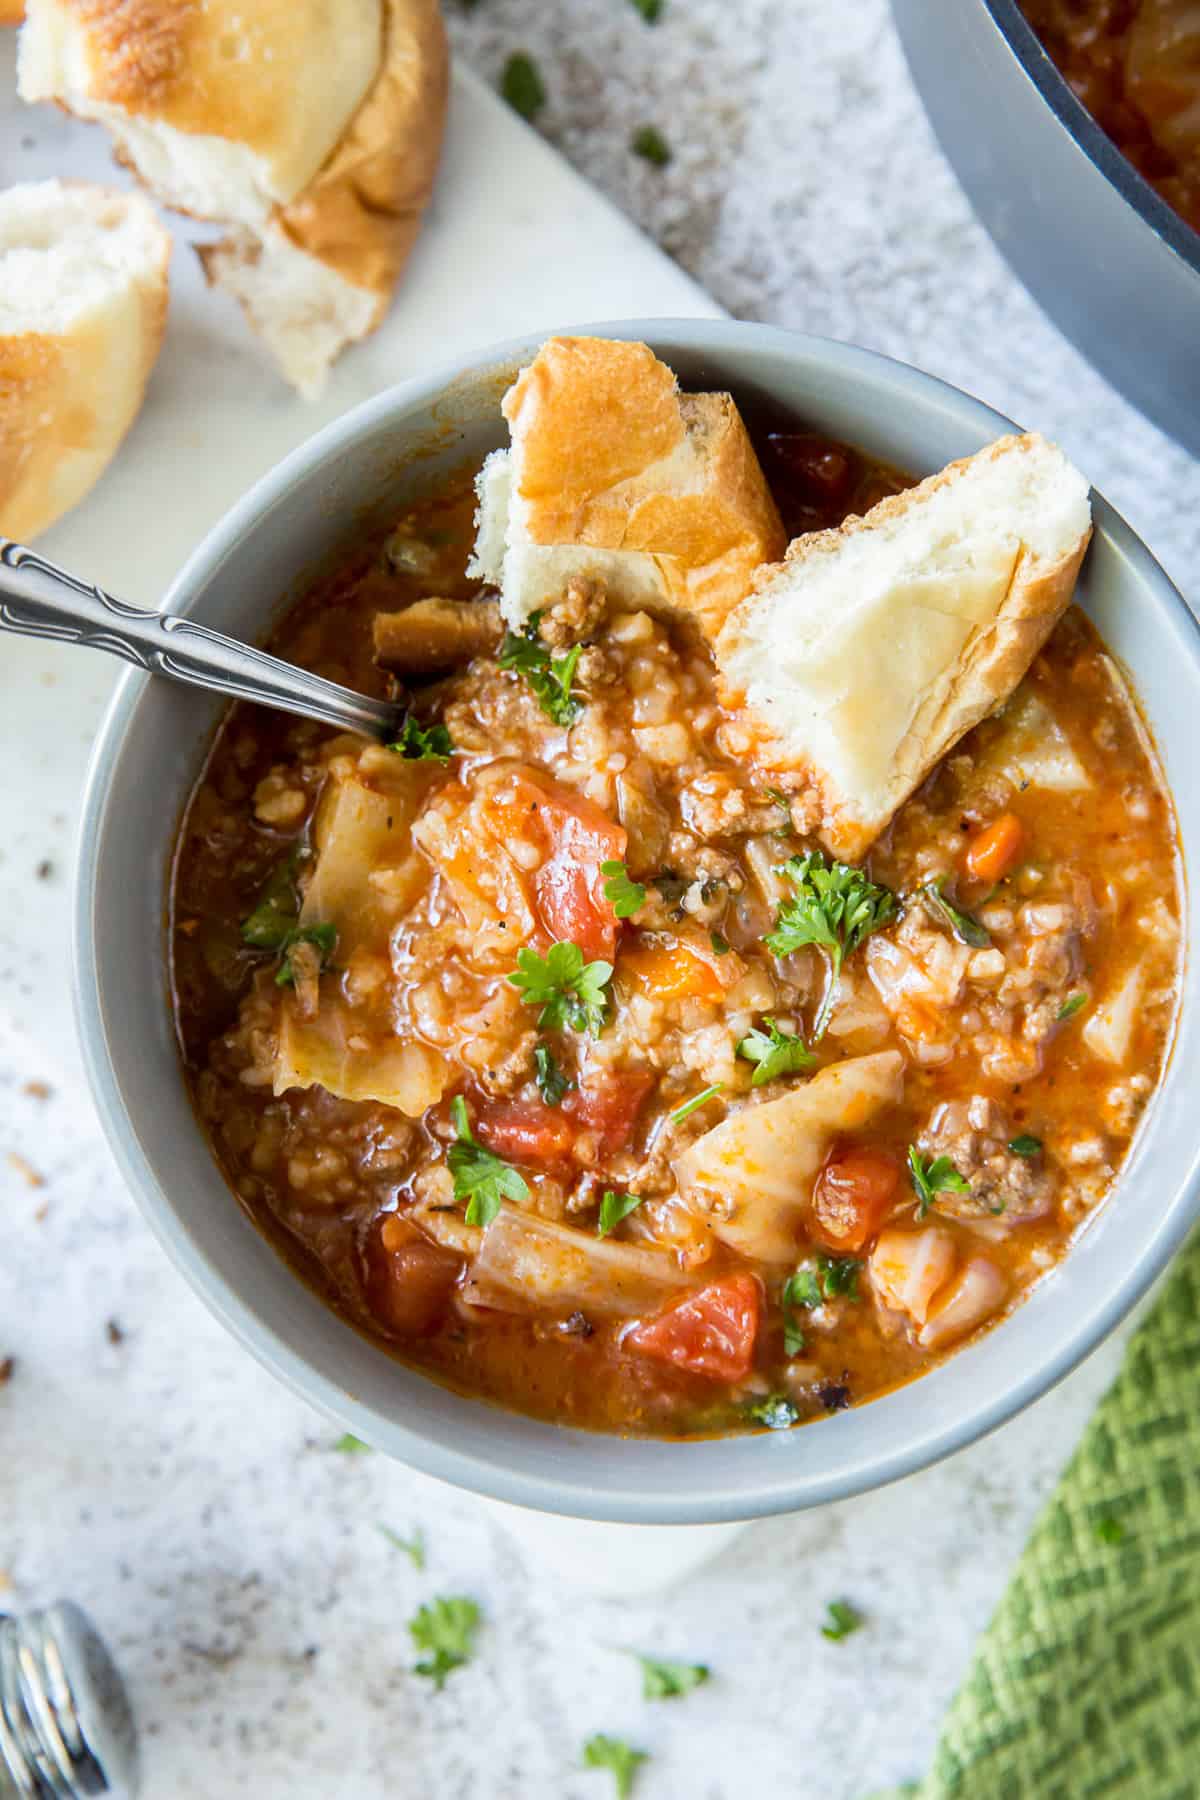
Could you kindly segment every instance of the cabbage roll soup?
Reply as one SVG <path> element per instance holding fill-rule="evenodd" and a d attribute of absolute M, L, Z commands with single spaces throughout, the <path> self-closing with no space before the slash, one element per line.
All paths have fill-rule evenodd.
<path fill-rule="evenodd" d="M 1005 1317 L 1054 1267 L 1115 1182 L 1162 1073 L 1173 1017 L 1182 900 L 1171 805 L 1136 702 L 1071 592 L 1091 528 L 1086 485 L 1044 439 L 1009 438 L 918 486 L 850 448 L 723 395 L 686 395 L 644 346 L 552 339 L 504 398 L 510 445 L 405 511 L 295 607 L 271 640 L 277 653 L 353 687 L 404 701 L 404 728 L 385 746 L 239 705 L 223 721 L 183 820 L 173 876 L 171 941 L 177 1025 L 196 1109 L 237 1202 L 335 1311 L 387 1351 L 465 1393 L 573 1426 L 670 1437 L 773 1428 L 819 1419 L 906 1382 Z"/>

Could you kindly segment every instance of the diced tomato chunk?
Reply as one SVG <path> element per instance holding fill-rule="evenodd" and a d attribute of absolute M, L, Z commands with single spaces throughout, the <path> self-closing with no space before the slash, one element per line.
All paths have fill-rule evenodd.
<path fill-rule="evenodd" d="M 481 1143 L 500 1156 L 521 1161 L 556 1162 L 568 1157 L 574 1140 L 574 1130 L 570 1121 L 560 1110 L 551 1108 L 539 1100 L 488 1101 L 477 1109 L 473 1128 Z"/>
<path fill-rule="evenodd" d="M 819 1243 L 832 1250 L 858 1252 L 877 1234 L 892 1211 L 903 1174 L 898 1160 L 885 1151 L 866 1146 L 847 1144 L 836 1147 L 817 1178 L 811 1203 L 810 1234 Z"/>
<path fill-rule="evenodd" d="M 1018 860 L 1024 843 L 1024 829 L 1018 817 L 1010 812 L 1001 815 L 989 825 L 972 836 L 965 853 L 964 864 L 966 872 L 973 880 L 996 882 L 1009 872 Z"/>
<path fill-rule="evenodd" d="M 732 1382 L 743 1380 L 751 1370 L 762 1309 L 762 1289 L 757 1279 L 747 1273 L 722 1278 L 680 1301 L 668 1311 L 634 1328 L 624 1338 L 624 1346 L 641 1354 L 699 1375 Z"/>
<path fill-rule="evenodd" d="M 596 1135 L 601 1156 L 611 1156 L 625 1148 L 632 1138 L 639 1111 L 655 1080 L 654 1072 L 647 1070 L 632 1069 L 611 1072 L 588 1081 L 568 1095 L 562 1109 L 581 1127 Z"/>
<path fill-rule="evenodd" d="M 366 1293 L 372 1312 L 386 1331 L 405 1337 L 426 1336 L 436 1331 L 446 1315 L 463 1266 L 463 1258 L 426 1237 L 413 1222 L 395 1213 L 386 1215 L 369 1241 L 366 1259 Z"/>
<path fill-rule="evenodd" d="M 552 940 L 575 942 L 588 960 L 613 960 L 619 923 L 605 893 L 601 864 L 625 858 L 627 832 L 589 799 L 531 769 L 523 768 L 497 789 L 490 804 L 500 820 L 502 836 L 523 838 L 539 845 L 546 857 L 533 875 L 534 899 L 540 922 Z"/>

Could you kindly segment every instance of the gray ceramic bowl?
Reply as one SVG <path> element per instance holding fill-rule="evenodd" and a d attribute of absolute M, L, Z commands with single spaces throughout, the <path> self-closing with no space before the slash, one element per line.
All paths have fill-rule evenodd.
<path fill-rule="evenodd" d="M 168 1006 L 163 905 L 175 826 L 220 708 L 208 698 L 132 672 L 124 677 L 96 746 L 86 798 L 79 867 L 75 948 L 80 1026 L 98 1107 L 121 1167 L 148 1220 L 186 1277 L 244 1344 L 299 1394 L 372 1445 L 432 1474 L 503 1500 L 588 1518 L 664 1523 L 734 1520 L 814 1505 L 866 1489 L 926 1465 L 994 1427 L 1046 1391 L 1108 1333 L 1169 1261 L 1200 1203 L 1195 1094 L 1200 1091 L 1200 977 L 1189 967 L 1181 1027 L 1166 1079 L 1118 1190 L 1062 1266 L 1008 1322 L 904 1390 L 798 1431 L 687 1444 L 606 1438 L 529 1420 L 450 1393 L 382 1353 L 340 1321 L 287 1268 L 229 1195 L 196 1125 L 184 1090 Z M 283 599 L 373 513 L 382 513 L 502 439 L 497 396 L 536 342 L 505 344 L 381 395 L 325 429 L 258 484 L 193 554 L 168 596 L 167 607 L 250 639 L 263 633 Z M 602 334 L 646 338 L 688 385 L 772 395 L 822 430 L 912 471 L 927 472 L 1008 430 L 1008 420 L 915 370 L 844 345 L 731 322 L 642 321 L 586 328 Z M 1088 607 L 1142 694 L 1174 785 L 1188 860 L 1200 867 L 1200 786 L 1195 780 L 1196 719 L 1200 716 L 1200 632 L 1162 570 L 1109 506 L 1096 500 L 1096 534 L 1081 587 Z"/>
<path fill-rule="evenodd" d="M 1059 328 L 1126 397 L 1194 453 L 1200 455 L 1200 237 L 1178 217 L 1116 148 L 1069 88 L 1013 0 L 892 0 L 893 12 L 913 77 L 943 149 L 984 225 L 1014 270 Z"/>

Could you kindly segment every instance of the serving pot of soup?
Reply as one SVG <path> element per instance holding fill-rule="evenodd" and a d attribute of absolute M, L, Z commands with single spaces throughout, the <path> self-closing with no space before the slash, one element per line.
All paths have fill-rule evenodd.
<path fill-rule="evenodd" d="M 913 76 L 940 142 L 979 217 L 1017 274 L 1060 329 L 1127 398 L 1193 452 L 1200 450 L 1200 352 L 1195 325 L 1200 302 L 1200 14 L 1194 0 L 893 0 L 894 16 Z"/>
<path fill-rule="evenodd" d="M 557 339 L 645 350 L 687 436 L 635 479 L 728 502 L 717 536 L 622 562 L 634 535 L 569 490 L 596 477 L 592 463 L 538 464 L 532 426 L 518 466 L 517 402 L 538 398 L 539 344 L 510 345 L 374 400 L 320 434 L 249 495 L 185 568 L 167 604 L 353 686 L 407 700 L 402 737 L 384 746 L 126 677 L 98 745 L 85 814 L 77 938 L 80 1014 L 95 1093 L 124 1171 L 156 1231 L 206 1300 L 281 1377 L 361 1438 L 422 1468 L 501 1499 L 589 1517 L 683 1524 L 815 1505 L 919 1467 L 995 1425 L 1047 1388 L 1112 1327 L 1164 1265 L 1196 1213 L 1194 969 L 1187 962 L 1186 864 L 1200 829 L 1200 805 L 1185 780 L 1200 676 L 1195 623 L 1149 554 L 1097 495 L 1083 572 L 990 702 L 865 833 L 753 724 L 756 688 L 735 692 L 724 605 L 746 589 L 762 605 L 817 553 L 844 554 L 843 521 L 903 519 L 918 479 L 1005 436 L 1008 422 L 924 375 L 861 351 L 748 325 L 652 322 Z M 594 464 L 622 405 L 612 394 L 587 417 Z M 485 541 L 498 492 L 508 509 L 503 555 Z M 919 651 L 955 608 L 941 587 Z M 738 449 L 736 483 L 701 427 Z M 961 597 L 987 558 L 974 553 L 950 584 Z M 1001 621 L 1022 576 L 998 576 Z"/>

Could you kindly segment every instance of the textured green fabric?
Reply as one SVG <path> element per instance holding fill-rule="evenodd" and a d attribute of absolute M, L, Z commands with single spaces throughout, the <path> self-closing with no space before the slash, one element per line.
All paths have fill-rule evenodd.
<path fill-rule="evenodd" d="M 1121 1373 L 1100 1405 L 1026 1548 L 1010 1586 L 975 1652 L 972 1668 L 947 1715 L 931 1772 L 924 1782 L 904 1792 L 933 1800 L 1200 1800 L 1200 1241 L 1195 1241 L 1179 1260 L 1151 1314 L 1132 1340 Z"/>

